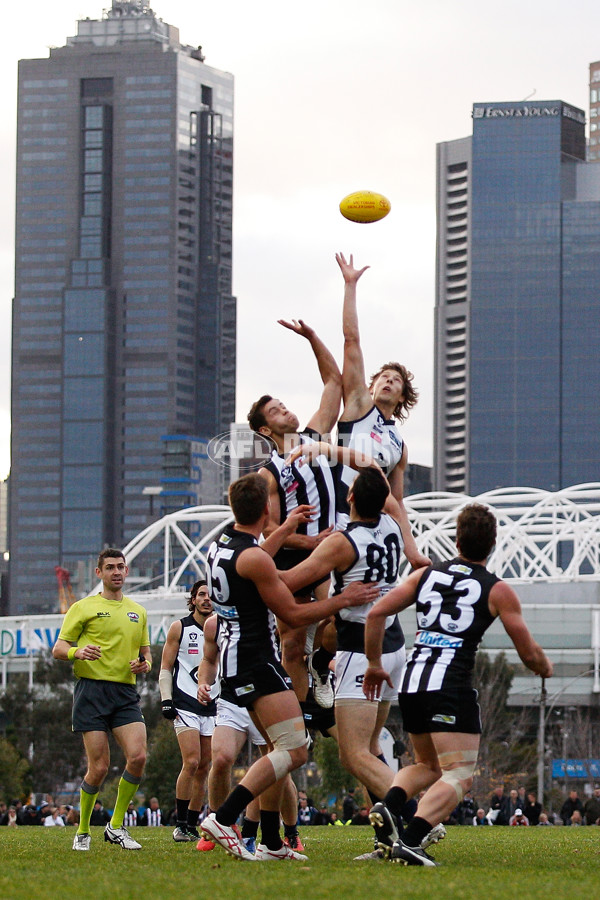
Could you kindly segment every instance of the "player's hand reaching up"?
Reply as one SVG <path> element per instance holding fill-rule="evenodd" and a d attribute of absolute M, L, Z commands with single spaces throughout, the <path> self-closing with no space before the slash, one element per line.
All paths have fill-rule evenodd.
<path fill-rule="evenodd" d="M 347 262 L 344 256 L 341 252 L 336 254 L 336 260 L 341 270 L 345 283 L 356 283 L 365 271 L 370 267 L 366 266 L 361 269 L 354 269 L 353 255 L 351 254 Z"/>

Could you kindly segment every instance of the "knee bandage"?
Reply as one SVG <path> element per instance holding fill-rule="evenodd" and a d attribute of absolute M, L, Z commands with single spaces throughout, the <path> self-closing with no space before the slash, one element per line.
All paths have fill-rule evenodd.
<path fill-rule="evenodd" d="M 292 759 L 290 751 L 306 746 L 306 731 L 303 719 L 298 717 L 277 723 L 266 729 L 267 735 L 274 748 L 266 755 L 273 767 L 277 780 L 285 776 L 292 769 Z"/>
<path fill-rule="evenodd" d="M 458 802 L 462 801 L 465 791 L 461 783 L 472 778 L 474 773 L 478 755 L 478 750 L 462 750 L 448 752 L 439 755 L 439 762 L 443 769 L 443 773 L 440 780 L 453 788 L 457 794 Z M 454 768 L 445 768 L 452 764 Z"/>

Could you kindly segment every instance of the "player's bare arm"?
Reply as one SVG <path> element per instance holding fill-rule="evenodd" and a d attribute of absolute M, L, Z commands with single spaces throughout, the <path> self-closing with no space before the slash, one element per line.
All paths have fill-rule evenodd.
<path fill-rule="evenodd" d="M 165 669 L 172 672 L 178 654 L 182 631 L 182 625 L 180 619 L 172 623 L 168 631 L 166 640 L 163 649 L 161 660 L 161 669 Z"/>
<path fill-rule="evenodd" d="M 368 266 L 356 270 L 351 254 L 347 262 L 342 253 L 337 253 L 336 258 L 344 279 L 343 323 L 344 347 L 344 356 L 342 374 L 342 387 L 344 407 L 340 421 L 351 421 L 360 418 L 368 412 L 373 403 L 366 380 L 364 360 L 360 342 L 360 335 L 356 302 L 356 287 L 358 281 Z"/>
<path fill-rule="evenodd" d="M 399 524 L 404 544 L 404 554 L 414 570 L 431 564 L 431 560 L 419 551 L 412 533 L 403 498 L 404 486 L 404 475 L 408 459 L 407 445 L 404 445 L 401 459 L 388 476 L 388 480 L 393 497 L 397 503 L 397 509 L 385 509 L 395 518 Z"/>
<path fill-rule="evenodd" d="M 261 548 L 252 548 L 240 553 L 237 564 L 237 571 L 240 576 L 253 582 L 258 590 L 265 605 L 280 619 L 292 628 L 299 628 L 321 620 L 348 606 L 359 606 L 373 601 L 379 593 L 379 585 L 352 584 L 340 594 L 307 604 L 298 603 L 288 588 L 281 579 L 273 561 Z"/>
<path fill-rule="evenodd" d="M 311 462 L 322 455 L 335 464 L 345 465 L 358 471 L 367 467 L 381 468 L 370 456 L 355 449 L 331 444 L 323 441 L 297 446 L 290 454 L 286 461 L 291 464 L 301 459 L 305 462 Z"/>
<path fill-rule="evenodd" d="M 74 654 L 74 658 L 82 660 L 92 661 L 100 658 L 102 654 L 101 647 L 98 645 L 88 644 L 83 647 L 77 648 Z M 74 645 L 67 641 L 59 638 L 53 647 L 52 654 L 55 659 L 66 661 L 69 659 L 68 652 Z"/>
<path fill-rule="evenodd" d="M 204 636 L 203 657 L 197 672 L 198 688 L 197 694 L 198 700 L 202 705 L 207 705 L 211 700 L 211 688 L 215 681 L 217 676 L 218 662 L 218 647 L 216 641 L 217 626 L 218 618 L 216 614 L 213 614 L 205 621 L 203 631 Z"/>
<path fill-rule="evenodd" d="M 319 407 L 306 426 L 322 434 L 330 434 L 338 418 L 342 395 L 342 377 L 338 366 L 332 354 L 313 329 L 300 319 L 290 322 L 283 320 L 278 320 L 279 324 L 306 338 L 310 344 L 316 359 L 322 381 L 324 386 Z"/>
<path fill-rule="evenodd" d="M 387 682 L 391 688 L 392 684 L 389 674 L 382 666 L 381 656 L 386 622 L 387 617 L 408 608 L 416 599 L 418 585 L 423 573 L 424 569 L 419 569 L 411 574 L 404 582 L 391 590 L 374 604 L 367 616 L 364 635 L 365 653 L 368 663 L 363 682 L 363 692 L 369 701 L 379 697 L 383 683 Z"/>
<path fill-rule="evenodd" d="M 508 635 L 511 639 L 524 665 L 536 674 L 544 678 L 550 678 L 553 673 L 553 666 L 541 647 L 533 638 L 523 618 L 520 602 L 515 592 L 506 582 L 500 581 L 491 589 L 488 602 L 491 614 L 499 616 Z"/>
<path fill-rule="evenodd" d="M 355 558 L 355 553 L 351 544 L 341 532 L 335 532 L 330 535 L 312 552 L 308 558 L 291 569 L 279 572 L 279 577 L 294 594 L 304 587 L 314 583 L 329 575 L 333 569 L 344 570 L 352 564 Z"/>
<path fill-rule="evenodd" d="M 296 530 L 300 524 L 311 521 L 314 513 L 314 507 L 306 503 L 295 508 L 281 525 L 273 531 L 268 536 L 261 545 L 262 549 L 266 551 L 272 558 L 283 546 L 287 546 L 287 542 L 290 537 L 295 534 Z"/>
<path fill-rule="evenodd" d="M 277 483 L 273 475 L 269 470 L 263 468 L 257 473 L 267 481 L 269 489 L 269 519 L 263 530 L 263 535 L 266 539 L 281 526 L 281 508 Z M 289 548 L 312 550 L 333 530 L 329 528 L 314 536 L 292 533 L 285 538 L 283 546 Z"/>

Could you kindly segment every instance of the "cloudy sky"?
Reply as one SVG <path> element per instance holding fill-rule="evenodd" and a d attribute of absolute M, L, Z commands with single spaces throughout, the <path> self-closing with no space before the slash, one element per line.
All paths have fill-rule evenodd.
<path fill-rule="evenodd" d="M 566 4 L 551 0 L 476 0 L 303 0 L 302 4 L 277 0 L 230 0 L 226 3 L 185 0 L 152 0 L 156 14 L 179 29 L 182 42 L 203 47 L 207 63 L 236 75 L 234 241 L 234 290 L 238 298 L 238 420 L 243 419 L 252 400 L 265 391 L 274 392 L 306 421 L 316 407 L 320 385 L 307 344 L 275 323 L 278 318 L 302 317 L 316 328 L 341 360 L 341 277 L 333 256 L 337 250 L 354 253 L 356 264 L 371 266 L 358 287 L 366 367 L 370 372 L 389 359 L 399 359 L 413 371 L 422 398 L 403 429 L 412 462 L 432 463 L 433 318 L 435 247 L 435 144 L 470 134 L 472 102 L 559 98 L 587 110 L 589 63 L 600 58 L 600 5 L 589 0 Z M 2 78 L 0 152 L 3 203 L 0 208 L 0 477 L 9 470 L 10 327 L 14 277 L 14 177 L 17 59 L 43 56 L 75 32 L 78 18 L 100 17 L 102 0 L 30 0 L 3 9 L 5 42 L 0 63 Z M 343 220 L 337 208 L 342 196 L 359 189 L 379 190 L 393 203 L 390 215 L 378 224 L 359 225 Z"/>

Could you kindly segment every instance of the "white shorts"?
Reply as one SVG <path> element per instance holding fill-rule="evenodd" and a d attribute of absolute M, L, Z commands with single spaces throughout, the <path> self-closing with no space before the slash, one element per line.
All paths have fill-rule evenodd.
<path fill-rule="evenodd" d="M 217 712 L 215 724 L 216 727 L 223 726 L 245 733 L 250 741 L 257 746 L 263 746 L 267 743 L 253 722 L 247 709 L 238 706 L 220 698 L 217 701 Z"/>
<path fill-rule="evenodd" d="M 368 663 L 364 653 L 338 650 L 335 659 L 335 699 L 344 699 L 367 700 L 362 689 L 364 676 Z M 382 686 L 380 700 L 389 701 L 396 698 L 406 660 L 405 647 L 396 651 L 382 655 L 382 666 L 389 674 L 393 684 L 392 688 L 385 681 Z"/>
<path fill-rule="evenodd" d="M 187 729 L 192 729 L 198 731 L 201 736 L 209 737 L 213 734 L 216 720 L 216 716 L 199 716 L 185 710 L 178 710 L 177 718 L 173 722 L 174 729 L 176 734 Z"/>

